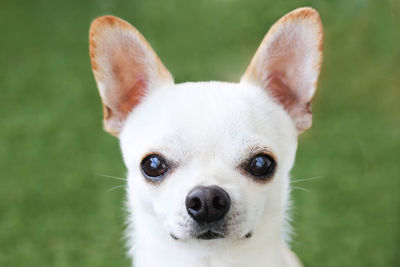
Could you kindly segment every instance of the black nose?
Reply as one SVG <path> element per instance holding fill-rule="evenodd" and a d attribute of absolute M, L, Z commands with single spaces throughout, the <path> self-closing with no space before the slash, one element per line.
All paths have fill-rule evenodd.
<path fill-rule="evenodd" d="M 198 222 L 205 223 L 214 222 L 222 219 L 224 215 L 228 212 L 230 208 L 231 202 L 229 195 L 226 191 L 221 188 L 217 186 L 197 186 L 191 190 L 191 192 L 187 195 L 185 203 L 187 211 L 192 218 Z"/>

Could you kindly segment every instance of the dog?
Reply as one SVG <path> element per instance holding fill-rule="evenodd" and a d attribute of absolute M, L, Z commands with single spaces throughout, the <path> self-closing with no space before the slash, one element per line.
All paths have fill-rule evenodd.
<path fill-rule="evenodd" d="M 288 246 L 288 217 L 290 185 L 289 173 L 294 163 L 298 136 L 311 126 L 312 118 L 310 104 L 316 89 L 322 60 L 323 40 L 323 30 L 318 12 L 308 7 L 297 9 L 285 15 L 271 27 L 255 54 L 239 83 L 219 82 L 220 81 L 174 83 L 173 78 L 144 37 L 130 24 L 114 16 L 103 16 L 94 20 L 90 29 L 90 56 L 92 67 L 103 105 L 104 127 L 106 131 L 119 138 L 124 162 L 128 169 L 127 188 L 128 225 L 127 230 L 129 252 L 135 267 L 233 267 L 238 266 L 264 267 L 301 266 L 301 262 Z"/>

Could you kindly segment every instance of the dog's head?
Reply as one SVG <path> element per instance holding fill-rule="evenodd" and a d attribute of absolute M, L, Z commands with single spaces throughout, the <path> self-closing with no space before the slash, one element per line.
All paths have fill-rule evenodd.
<path fill-rule="evenodd" d="M 310 127 L 311 123 L 310 103 L 316 88 L 322 53 L 322 28 L 318 13 L 311 8 L 300 8 L 281 18 L 270 30 L 262 42 L 244 75 L 239 83 L 205 82 L 174 84 L 173 78 L 141 34 L 127 22 L 112 16 L 100 17 L 93 22 L 90 32 L 90 56 L 95 77 L 102 99 L 104 111 L 104 126 L 107 131 L 119 137 L 124 160 L 129 172 L 128 179 L 128 198 L 135 217 L 166 236 L 181 240 L 216 239 L 241 239 L 256 234 L 260 225 L 282 224 L 288 196 L 288 174 L 294 162 L 298 134 Z"/>

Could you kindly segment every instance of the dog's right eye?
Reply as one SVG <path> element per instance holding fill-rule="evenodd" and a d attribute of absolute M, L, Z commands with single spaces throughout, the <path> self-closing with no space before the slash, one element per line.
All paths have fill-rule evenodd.
<path fill-rule="evenodd" d="M 152 181 L 156 182 L 162 179 L 164 174 L 169 170 L 169 168 L 165 161 L 161 156 L 154 154 L 153 154 L 144 158 L 141 163 L 141 169 L 146 178 Z"/>

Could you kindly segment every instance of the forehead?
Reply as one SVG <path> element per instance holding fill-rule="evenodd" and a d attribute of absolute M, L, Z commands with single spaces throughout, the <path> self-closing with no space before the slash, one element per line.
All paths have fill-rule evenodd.
<path fill-rule="evenodd" d="M 185 147 L 190 146 L 191 151 L 198 150 L 196 152 L 222 149 L 228 153 L 230 148 L 234 151 L 244 146 L 265 145 L 272 145 L 284 137 L 293 127 L 284 111 L 268 98 L 267 94 L 257 87 L 242 84 L 219 82 L 198 82 L 196 83 L 184 83 L 158 89 L 147 96 L 141 105 L 136 108 L 128 118 L 121 135 L 122 149 L 127 146 L 136 151 L 141 151 L 156 149 L 161 146 L 167 149 L 168 145 L 175 147 Z M 286 127 L 286 131 L 281 131 Z"/>

